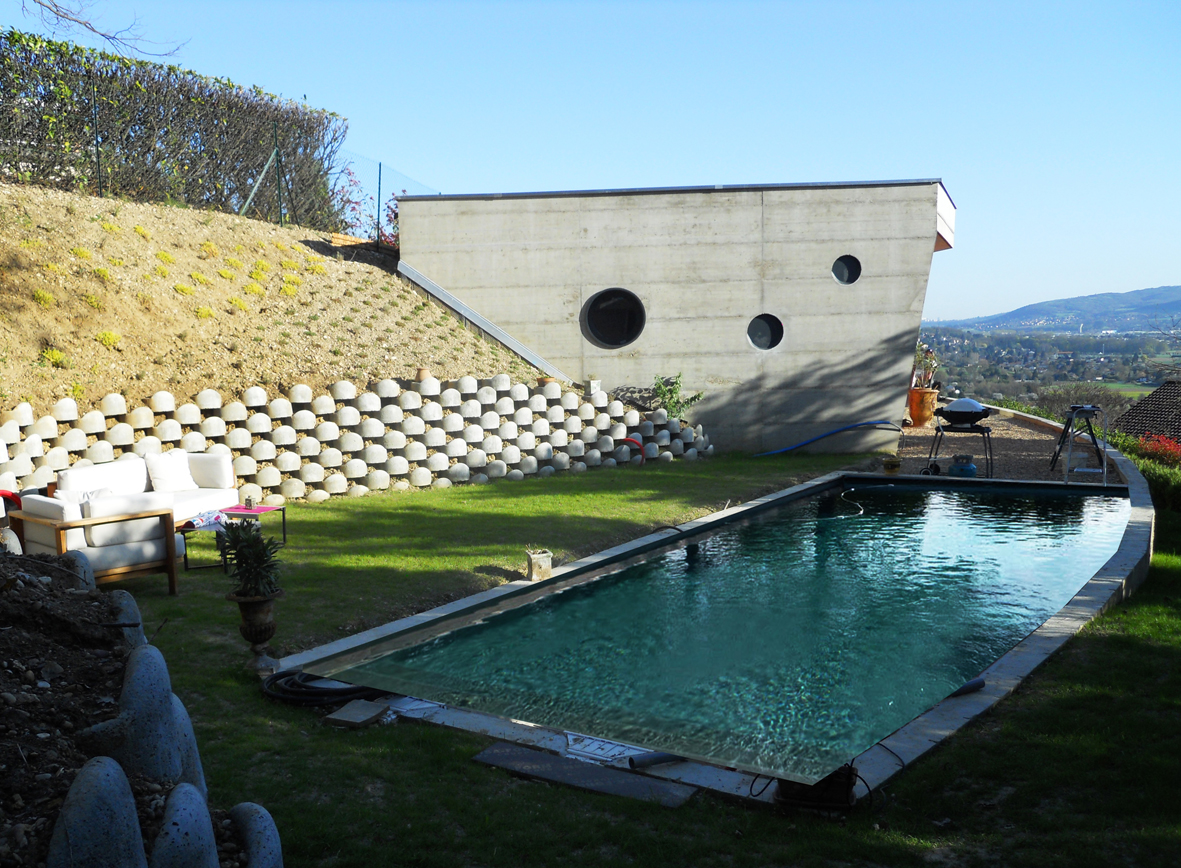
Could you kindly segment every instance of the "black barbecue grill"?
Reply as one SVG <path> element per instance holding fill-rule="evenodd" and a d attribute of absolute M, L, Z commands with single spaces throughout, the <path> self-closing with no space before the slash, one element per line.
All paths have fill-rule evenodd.
<path fill-rule="evenodd" d="M 978 402 L 968 398 L 960 398 L 943 407 L 937 408 L 934 414 L 941 421 L 937 421 L 935 436 L 929 453 L 926 473 L 939 474 L 939 466 L 936 462 L 945 434 L 978 434 L 983 437 L 985 453 L 985 476 L 990 479 L 993 474 L 993 453 L 991 439 L 991 428 L 979 424 L 980 421 L 990 416 L 992 411 Z"/>

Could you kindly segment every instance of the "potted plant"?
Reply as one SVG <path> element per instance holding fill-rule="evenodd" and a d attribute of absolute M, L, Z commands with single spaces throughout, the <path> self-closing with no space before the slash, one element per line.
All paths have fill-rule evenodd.
<path fill-rule="evenodd" d="M 247 666 L 257 670 L 272 669 L 278 664 L 266 654 L 267 644 L 277 630 L 273 617 L 274 602 L 284 596 L 284 592 L 277 584 L 277 577 L 281 569 L 277 554 L 281 544 L 276 538 L 263 538 L 261 525 L 256 520 L 226 521 L 223 533 L 222 545 L 235 587 L 225 598 L 238 604 L 242 620 L 239 630 L 244 639 L 250 643 L 255 657 Z"/>
<path fill-rule="evenodd" d="M 938 394 L 937 383 L 933 380 L 939 364 L 935 351 L 919 340 L 916 344 L 911 384 L 908 394 L 907 405 L 913 427 L 927 427 L 933 418 Z"/>

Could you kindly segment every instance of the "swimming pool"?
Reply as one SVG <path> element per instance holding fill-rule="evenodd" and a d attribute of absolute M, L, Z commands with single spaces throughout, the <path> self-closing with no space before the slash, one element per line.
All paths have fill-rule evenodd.
<path fill-rule="evenodd" d="M 994 662 L 1066 604 L 1118 549 L 1131 509 L 1127 497 L 1082 495 L 1078 490 L 979 486 L 941 489 L 850 483 L 708 531 L 637 563 L 567 583 L 560 590 L 498 611 L 479 610 L 458 623 L 435 624 L 428 633 L 319 663 L 308 671 L 464 708 L 682 755 L 718 765 L 806 781 L 816 780 L 916 717 Z"/>

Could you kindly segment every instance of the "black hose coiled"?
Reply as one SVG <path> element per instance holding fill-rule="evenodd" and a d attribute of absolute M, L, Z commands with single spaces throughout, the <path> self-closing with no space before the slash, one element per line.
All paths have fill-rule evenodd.
<path fill-rule="evenodd" d="M 389 695 L 388 691 L 356 685 L 347 685 L 340 687 L 319 686 L 311 683 L 325 679 L 296 670 L 284 670 L 272 674 L 263 680 L 262 687 L 264 694 L 270 698 L 297 705 L 310 707 L 340 704 L 357 699 L 374 699 Z"/>

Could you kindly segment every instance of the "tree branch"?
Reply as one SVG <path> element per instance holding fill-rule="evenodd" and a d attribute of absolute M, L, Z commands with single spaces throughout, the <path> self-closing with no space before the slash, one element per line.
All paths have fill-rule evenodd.
<path fill-rule="evenodd" d="M 22 13 L 27 16 L 36 15 L 44 25 L 52 29 L 62 28 L 68 31 L 85 31 L 100 37 L 119 54 L 129 53 L 157 57 L 173 56 L 185 43 L 176 44 L 167 50 L 157 51 L 146 50 L 145 46 L 166 47 L 167 43 L 159 43 L 148 40 L 139 33 L 139 20 L 134 18 L 131 24 L 120 30 L 109 30 L 102 28 L 94 17 L 88 14 L 93 3 L 86 0 L 21 0 Z"/>

